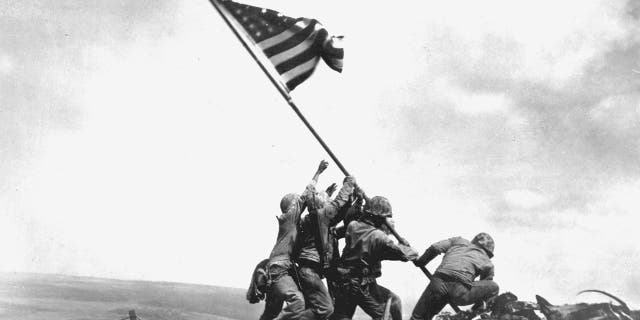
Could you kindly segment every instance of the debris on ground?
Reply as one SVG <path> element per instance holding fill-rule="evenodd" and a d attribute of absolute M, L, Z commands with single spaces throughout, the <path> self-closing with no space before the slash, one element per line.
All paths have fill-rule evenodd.
<path fill-rule="evenodd" d="M 517 296 L 509 292 L 501 294 L 488 303 L 488 306 L 483 310 L 464 310 L 456 314 L 448 312 L 443 312 L 433 318 L 436 320 L 640 320 L 640 311 L 631 311 L 624 301 L 606 292 L 598 290 L 586 290 L 579 293 L 588 292 L 594 292 L 603 294 L 617 302 L 616 306 L 612 302 L 604 303 L 595 303 L 591 304 L 585 303 L 558 305 L 553 305 L 545 299 L 540 296 L 536 296 L 536 303 L 518 300 Z"/>

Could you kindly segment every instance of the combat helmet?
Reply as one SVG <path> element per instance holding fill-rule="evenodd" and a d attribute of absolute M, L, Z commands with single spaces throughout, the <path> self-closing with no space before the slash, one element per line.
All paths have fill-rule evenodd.
<path fill-rule="evenodd" d="M 495 243 L 493 239 L 489 234 L 482 232 L 475 236 L 471 242 L 483 248 L 491 259 L 494 255 Z"/>
<path fill-rule="evenodd" d="M 291 205 L 299 203 L 300 197 L 298 194 L 293 193 L 289 193 L 282 198 L 280 204 L 281 212 L 283 213 L 287 212 Z"/>
<path fill-rule="evenodd" d="M 380 196 L 374 196 L 365 203 L 363 211 L 368 214 L 372 216 L 384 218 L 392 217 L 392 209 L 390 203 L 387 198 Z"/>

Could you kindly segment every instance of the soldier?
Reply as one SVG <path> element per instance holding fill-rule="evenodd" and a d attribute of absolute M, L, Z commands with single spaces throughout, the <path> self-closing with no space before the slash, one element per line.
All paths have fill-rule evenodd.
<path fill-rule="evenodd" d="M 297 262 L 299 267 L 298 272 L 303 293 L 307 304 L 311 309 L 315 319 L 323 320 L 328 319 L 334 310 L 332 299 L 322 280 L 332 265 L 335 249 L 333 236 L 329 230 L 342 220 L 351 196 L 354 192 L 356 184 L 354 177 L 348 176 L 344 179 L 342 187 L 335 199 L 331 200 L 330 195 L 335 188 L 335 184 L 329 187 L 328 192 L 314 193 L 307 200 L 308 215 L 303 218 L 302 227 L 302 232 L 299 238 L 301 242 Z"/>
<path fill-rule="evenodd" d="M 377 284 L 376 279 L 381 276 L 381 260 L 396 260 L 405 261 L 414 260 L 418 256 L 417 252 L 410 247 L 394 243 L 388 236 L 389 232 L 386 226 L 386 219 L 393 215 L 389 201 L 385 197 L 376 196 L 367 201 L 364 207 L 362 215 L 356 220 L 349 223 L 346 229 L 345 239 L 346 243 L 337 270 L 341 278 L 336 281 L 335 302 L 335 309 L 331 319 L 335 320 L 352 319 L 356 306 L 360 306 L 364 312 L 376 320 L 382 319 L 388 303 L 390 302 L 389 310 L 393 320 L 402 320 L 401 302 L 398 296 L 386 288 Z"/>
<path fill-rule="evenodd" d="M 493 256 L 495 244 L 491 236 L 486 233 L 478 233 L 471 242 L 460 237 L 455 237 L 435 243 L 428 248 L 420 258 L 413 262 L 418 266 L 424 266 L 439 254 L 445 254 L 441 263 L 416 305 L 412 313 L 411 320 L 431 320 L 433 316 L 440 312 L 448 302 L 457 305 L 468 305 L 476 303 L 473 309 L 482 309 L 485 301 L 490 298 L 497 295 L 499 291 L 498 285 L 492 280 L 494 275 L 494 266 L 490 260 Z M 474 282 L 474 278 L 480 276 L 480 280 Z"/>
<path fill-rule="evenodd" d="M 270 320 L 275 318 L 279 320 L 302 318 L 305 311 L 305 301 L 294 279 L 296 275 L 295 267 L 292 261 L 295 243 L 297 238 L 301 215 L 305 208 L 306 199 L 312 194 L 319 176 L 328 167 L 328 162 L 322 160 L 317 170 L 302 196 L 295 194 L 288 194 L 283 197 L 280 204 L 282 214 L 278 217 L 279 229 L 277 239 L 266 264 L 266 270 L 269 285 L 267 291 L 265 309 L 259 320 Z M 282 308 L 284 301 L 287 305 Z"/>

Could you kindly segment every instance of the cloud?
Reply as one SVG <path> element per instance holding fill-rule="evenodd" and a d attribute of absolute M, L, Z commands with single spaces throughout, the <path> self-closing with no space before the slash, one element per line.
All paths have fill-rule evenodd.
<path fill-rule="evenodd" d="M 533 209 L 538 208 L 548 203 L 549 201 L 545 196 L 538 192 L 533 190 L 523 189 L 514 189 L 505 192 L 504 198 L 506 203 L 509 207 L 522 209 L 529 210 Z"/>
<path fill-rule="evenodd" d="M 577 279 L 593 272 L 619 275 L 616 285 L 639 277 L 628 272 L 638 252 L 628 245 L 637 187 L 629 183 L 640 176 L 637 126 L 630 114 L 637 115 L 637 97 L 639 35 L 633 32 L 639 10 L 624 8 L 624 3 L 536 1 L 527 4 L 503 1 L 458 3 L 413 1 L 422 10 L 407 10 L 408 5 L 373 8 L 368 2 L 339 3 L 350 10 L 337 11 L 325 3 L 316 4 L 327 17 L 322 20 L 332 32 L 347 34 L 347 68 L 340 79 L 321 70 L 294 94 L 325 139 L 371 193 L 389 195 L 398 213 L 399 228 L 423 244 L 454 232 L 471 237 L 479 229 L 490 231 L 500 240 L 497 265 L 505 288 L 526 291 L 539 285 L 560 292 L 584 284 Z M 207 3 L 182 5 L 178 11 L 169 3 L 109 1 L 87 7 L 74 1 L 56 2 L 21 2 L 0 25 L 16 33 L 0 39 L 3 48 L 10 48 L 10 76 L 0 78 L 2 104 L 13 108 L 0 116 L 9 134 L 0 136 L 0 146 L 10 157 L 0 168 L 29 176 L 18 180 L 33 188 L 20 194 L 24 211 L 34 216 L 58 243 L 47 246 L 45 237 L 34 245 L 43 261 L 32 269 L 201 282 L 241 286 L 255 259 L 267 253 L 272 240 L 222 245 L 242 231 L 261 239 L 272 239 L 276 232 L 273 217 L 281 191 L 306 182 L 309 163 L 326 156 L 282 102 Z M 387 23 L 357 23 L 351 16 L 369 5 L 368 21 L 388 21 L 390 16 L 404 17 Z M 615 272 L 587 267 L 595 259 L 591 249 L 600 253 Z M 219 265 L 215 257 L 233 255 L 239 248 L 247 252 L 233 264 Z M 135 267 L 118 267 L 137 257 L 143 251 L 148 258 Z M 385 282 L 405 272 L 385 272 Z M 231 226 L 211 233 L 210 225 Z M 39 168 L 29 171 L 25 162 L 33 161 Z M 195 266 L 188 273 L 175 265 Z M 537 269 L 540 259 L 551 262 Z M 336 169 L 332 180 L 339 181 L 340 173 Z M 180 237 L 166 237 L 178 230 Z"/>
<path fill-rule="evenodd" d="M 441 96 L 442 103 L 451 105 L 456 111 L 463 115 L 472 115 L 491 114 L 508 111 L 511 107 L 511 101 L 503 93 L 481 92 L 470 92 L 444 81 L 434 83 L 431 90 Z"/>
<path fill-rule="evenodd" d="M 0 74 L 6 75 L 13 71 L 14 65 L 11 58 L 8 54 L 4 54 L 0 53 Z"/>
<path fill-rule="evenodd" d="M 624 135 L 631 130 L 635 131 L 640 129 L 640 92 L 635 92 L 606 96 L 590 110 L 590 115 L 596 125 L 597 125 L 603 130 Z"/>
<path fill-rule="evenodd" d="M 28 171 L 28 166 L 42 154 L 43 144 L 50 135 L 77 130 L 82 126 L 86 115 L 83 98 L 87 91 L 90 75 L 101 63 L 101 53 L 106 51 L 115 56 L 126 54 L 129 48 L 153 43 L 171 35 L 175 26 L 171 23 L 160 23 L 175 19 L 175 6 L 168 2 L 135 1 L 131 2 L 107 1 L 92 5 L 84 5 L 68 0 L 53 4 L 47 1 L 30 1 L 16 2 L 3 11 L 4 18 L 0 21 L 0 29 L 12 31 L 0 37 L 0 75 L 0 104 L 2 108 L 0 119 L 3 126 L 0 136 L 0 173 L 7 176 L 0 183 L 0 190 L 14 186 L 16 182 L 12 178 Z"/>

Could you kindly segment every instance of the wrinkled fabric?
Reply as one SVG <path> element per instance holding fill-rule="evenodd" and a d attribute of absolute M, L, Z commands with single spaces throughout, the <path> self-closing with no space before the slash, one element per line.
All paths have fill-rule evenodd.
<path fill-rule="evenodd" d="M 413 251 L 410 247 L 394 243 L 384 232 L 367 223 L 359 221 L 353 221 L 347 227 L 345 238 L 345 245 L 339 265 L 348 268 L 366 268 L 369 277 L 376 278 L 381 276 L 381 260 L 394 260 L 407 261 L 414 257 Z"/>
<path fill-rule="evenodd" d="M 298 232 L 298 225 L 302 211 L 302 202 L 300 197 L 298 196 L 285 211 L 281 215 L 277 217 L 279 228 L 276 242 L 270 254 L 269 259 L 271 263 L 282 261 L 290 260 L 293 251 L 294 245 Z"/>
<path fill-rule="evenodd" d="M 272 282 L 267 294 L 265 309 L 259 320 L 270 320 L 274 319 L 279 320 L 300 319 L 305 311 L 305 301 L 302 293 L 299 289 L 290 273 L 290 269 L 275 264 L 269 266 L 269 272 Z"/>
<path fill-rule="evenodd" d="M 277 219 L 279 225 L 279 229 L 276 242 L 270 254 L 269 259 L 270 263 L 272 263 L 291 260 L 293 255 L 299 231 L 300 219 L 301 215 L 305 208 L 305 202 L 312 194 L 315 189 L 315 181 L 312 182 L 306 186 L 305 190 L 301 196 L 294 194 L 289 194 L 282 198 L 280 205 L 283 213 Z"/>
<path fill-rule="evenodd" d="M 336 288 L 335 297 L 335 311 L 331 318 L 333 320 L 341 320 L 352 319 L 357 305 L 374 320 L 382 319 L 387 302 L 391 299 L 390 312 L 392 320 L 402 320 L 402 315 L 401 300 L 397 295 L 386 288 L 377 284 L 374 280 L 365 284 L 361 284 L 357 281 L 352 281 L 343 283 Z"/>
<path fill-rule="evenodd" d="M 246 299 L 252 304 L 258 303 L 261 300 L 265 299 L 265 295 L 267 290 L 268 275 L 267 277 L 266 270 L 269 259 L 264 259 L 256 265 L 252 274 L 249 287 L 246 294 Z"/>
<path fill-rule="evenodd" d="M 330 268 L 334 254 L 334 245 L 333 236 L 328 230 L 342 221 L 347 210 L 345 206 L 349 203 L 349 199 L 355 188 L 355 184 L 353 180 L 348 177 L 336 197 L 332 200 L 324 204 L 322 208 L 315 209 L 309 206 L 310 213 L 304 217 L 302 224 L 301 247 L 298 258 L 300 260 L 305 260 L 316 263 L 320 263 L 325 270 Z"/>
<path fill-rule="evenodd" d="M 299 229 L 300 217 L 305 208 L 305 201 L 316 184 L 313 180 L 306 188 L 301 197 L 295 194 L 289 194 L 284 197 L 280 203 L 282 214 L 277 217 L 279 228 L 276 242 L 270 254 L 267 265 L 268 272 L 271 279 L 271 285 L 266 295 L 266 302 L 265 309 L 260 319 L 265 320 L 278 319 L 276 320 L 299 319 L 304 318 L 305 314 L 305 301 L 302 293 L 298 287 L 292 276 L 293 270 L 293 264 L 292 260 Z"/>
<path fill-rule="evenodd" d="M 492 280 L 494 275 L 494 266 L 486 252 L 480 247 L 461 237 L 456 237 L 444 240 L 433 244 L 432 247 L 436 249 L 439 253 L 445 254 L 440 265 L 435 272 L 450 276 L 457 279 L 467 285 L 471 285 L 476 277 L 479 276 L 481 280 Z"/>
<path fill-rule="evenodd" d="M 465 285 L 456 280 L 447 276 L 440 276 L 437 272 L 432 278 L 429 284 L 422 294 L 415 307 L 412 313 L 411 320 L 430 320 L 433 316 L 437 314 L 449 303 L 461 306 L 473 304 L 487 299 L 498 294 L 499 288 L 497 284 L 490 280 L 483 280 L 475 282 L 470 286 Z"/>
<path fill-rule="evenodd" d="M 313 318 L 317 320 L 327 320 L 334 310 L 333 302 L 328 290 L 325 286 L 319 273 L 314 269 L 309 267 L 301 266 L 298 271 L 299 279 L 306 302 L 313 314 Z"/>

